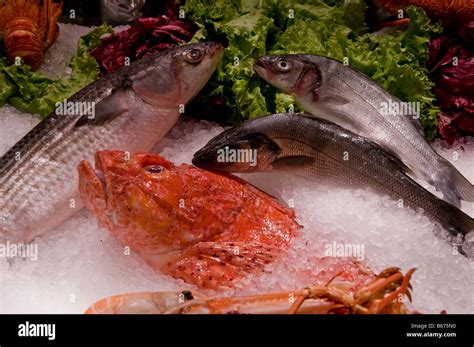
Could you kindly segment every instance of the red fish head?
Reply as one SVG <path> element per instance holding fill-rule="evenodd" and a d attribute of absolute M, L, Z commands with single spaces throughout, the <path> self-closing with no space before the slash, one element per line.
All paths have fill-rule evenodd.
<path fill-rule="evenodd" d="M 153 267 L 201 287 L 212 287 L 229 286 L 233 280 L 251 271 L 261 268 L 276 257 L 280 250 L 286 249 L 299 228 L 292 211 L 282 206 L 273 198 L 249 184 L 231 175 L 220 175 L 185 164 L 177 166 L 158 155 L 141 153 L 132 155 L 121 151 L 102 151 L 96 153 L 94 169 L 86 160 L 79 164 L 79 190 L 83 201 L 96 217 L 100 225 L 105 227 L 125 245 L 141 255 Z"/>
<path fill-rule="evenodd" d="M 192 203 L 185 198 L 193 194 L 191 183 L 191 176 L 182 175 L 182 170 L 157 154 L 135 154 L 119 151 L 101 151 L 96 153 L 95 160 L 95 170 L 88 162 L 84 161 L 79 166 L 80 179 L 79 188 L 81 196 L 87 207 L 92 210 L 98 219 L 101 226 L 108 228 L 123 242 L 133 248 L 148 251 L 153 254 L 181 249 L 200 241 L 212 237 L 217 231 L 210 222 L 211 229 L 195 228 L 191 225 L 192 219 L 186 216 L 190 206 L 185 205 Z"/>

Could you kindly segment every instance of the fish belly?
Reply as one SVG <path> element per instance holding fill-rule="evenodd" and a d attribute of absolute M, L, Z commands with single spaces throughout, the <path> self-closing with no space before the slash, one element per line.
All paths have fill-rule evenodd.
<path fill-rule="evenodd" d="M 94 153 L 99 150 L 114 149 L 134 152 L 151 150 L 171 128 L 179 117 L 178 107 L 171 109 L 152 107 L 144 102 L 131 91 L 127 96 L 127 103 L 134 106 L 116 118 L 101 125 L 84 125 L 76 128 L 72 122 L 52 136 L 46 133 L 40 140 L 41 146 L 33 147 L 32 153 L 25 153 L 25 160 L 20 160 L 3 173 L 0 179 L 1 204 L 0 215 L 0 241 L 21 242 L 29 242 L 38 236 L 55 227 L 82 208 L 77 189 L 78 180 L 76 167 L 82 159 L 94 162 Z"/>

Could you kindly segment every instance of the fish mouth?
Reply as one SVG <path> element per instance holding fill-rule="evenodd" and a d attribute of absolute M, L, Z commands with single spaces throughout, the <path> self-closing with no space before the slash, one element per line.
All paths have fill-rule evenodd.
<path fill-rule="evenodd" d="M 260 60 L 259 58 L 255 64 L 254 62 L 253 68 L 256 73 L 260 76 L 262 77 L 266 76 L 267 72 L 266 64 L 265 63 L 261 57 Z"/>
<path fill-rule="evenodd" d="M 105 189 L 107 185 L 106 182 L 104 172 L 100 169 L 95 168 L 94 171 L 96 175 L 104 189 Z"/>
<path fill-rule="evenodd" d="M 104 208 L 107 203 L 107 195 L 106 184 L 102 170 L 94 169 L 93 165 L 87 160 L 82 160 L 79 164 L 77 168 L 78 172 L 78 188 L 80 196 L 85 205 L 93 208 L 99 206 L 96 204 L 100 201 L 101 208 Z"/>
<path fill-rule="evenodd" d="M 271 58 L 267 56 L 263 56 L 258 59 L 253 65 L 253 69 L 256 74 L 263 79 L 269 83 L 273 80 L 272 75 L 271 62 Z"/>
<path fill-rule="evenodd" d="M 211 42 L 209 43 L 210 47 L 208 49 L 208 53 L 210 57 L 211 60 L 213 61 L 211 65 L 211 73 L 214 73 L 222 59 L 224 55 L 224 47 L 221 43 L 217 42 Z"/>
<path fill-rule="evenodd" d="M 209 42 L 209 47 L 208 51 L 211 56 L 211 57 L 223 55 L 224 47 L 222 43 L 216 42 Z"/>
<path fill-rule="evenodd" d="M 95 155 L 95 159 L 94 165 L 93 167 L 90 163 L 89 165 L 91 169 L 91 171 L 93 171 L 100 182 L 100 183 L 104 189 L 104 191 L 107 186 L 107 184 L 104 171 L 104 167 L 102 159 L 102 153 L 100 152 L 96 152 Z"/>
<path fill-rule="evenodd" d="M 264 57 L 260 57 L 254 64 L 254 67 L 257 67 L 266 68 L 266 65 L 264 61 Z"/>
<path fill-rule="evenodd" d="M 105 191 L 106 186 L 107 186 L 104 173 L 101 167 L 97 167 L 97 162 L 95 166 L 95 167 L 89 161 L 83 160 L 80 165 L 80 169 L 82 172 L 86 172 L 90 180 L 92 178 L 94 181 L 99 183 Z"/>
<path fill-rule="evenodd" d="M 208 154 L 210 152 L 208 148 L 204 147 L 194 153 L 192 160 L 192 164 L 197 167 L 202 167 L 213 162 L 214 161 L 214 157 Z"/>
<path fill-rule="evenodd" d="M 211 58 L 213 61 L 212 67 L 213 71 L 211 72 L 214 72 L 216 70 L 224 55 L 224 46 L 220 43 L 213 43 L 214 45 L 211 50 L 212 51 L 210 54 Z"/>

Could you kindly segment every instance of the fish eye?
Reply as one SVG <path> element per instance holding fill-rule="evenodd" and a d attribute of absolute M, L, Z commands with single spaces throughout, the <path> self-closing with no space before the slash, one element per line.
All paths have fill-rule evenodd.
<path fill-rule="evenodd" d="M 160 165 L 151 165 L 144 167 L 144 170 L 148 172 L 148 173 L 155 174 L 160 173 L 164 171 L 164 167 Z"/>
<path fill-rule="evenodd" d="M 279 71 L 283 72 L 287 72 L 292 68 L 291 63 L 284 59 L 280 59 L 277 64 L 277 67 Z"/>
<path fill-rule="evenodd" d="M 183 299 L 187 301 L 195 299 L 194 298 L 192 292 L 187 290 L 185 290 L 181 292 L 180 295 Z"/>
<path fill-rule="evenodd" d="M 203 56 L 202 51 L 199 49 L 196 48 L 185 51 L 183 54 L 184 58 L 188 63 L 195 64 L 201 61 L 201 60 Z"/>

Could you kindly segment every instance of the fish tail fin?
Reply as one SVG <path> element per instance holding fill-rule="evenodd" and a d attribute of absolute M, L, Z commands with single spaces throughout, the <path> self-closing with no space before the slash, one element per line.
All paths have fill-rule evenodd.
<path fill-rule="evenodd" d="M 474 185 L 469 182 L 460 172 L 456 170 L 453 174 L 455 184 L 458 195 L 461 199 L 465 201 L 474 202 Z"/>
<path fill-rule="evenodd" d="M 434 181 L 433 185 L 443 193 L 443 199 L 460 208 L 460 200 L 474 202 L 474 185 L 470 183 L 468 179 L 463 176 L 451 163 L 443 159 L 443 168 L 440 172 L 440 179 Z"/>

